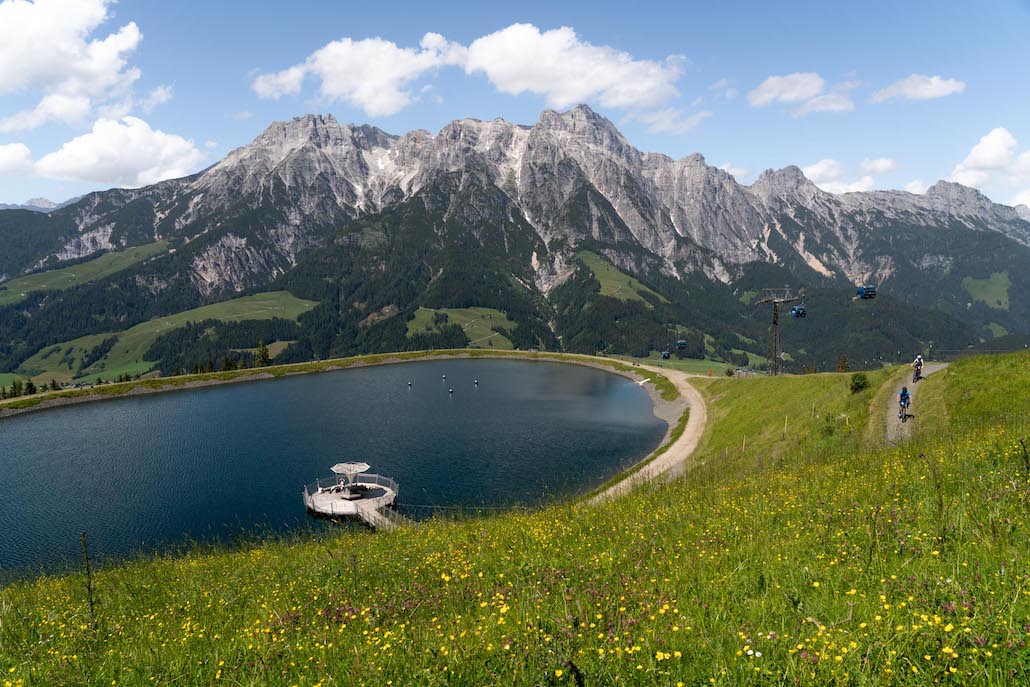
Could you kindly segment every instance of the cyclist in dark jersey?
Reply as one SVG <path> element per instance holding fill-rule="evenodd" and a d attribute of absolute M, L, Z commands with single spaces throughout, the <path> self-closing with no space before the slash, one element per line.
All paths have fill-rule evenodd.
<path fill-rule="evenodd" d="M 911 405 L 911 396 L 906 386 L 898 393 L 899 413 L 899 418 L 905 417 Z"/>

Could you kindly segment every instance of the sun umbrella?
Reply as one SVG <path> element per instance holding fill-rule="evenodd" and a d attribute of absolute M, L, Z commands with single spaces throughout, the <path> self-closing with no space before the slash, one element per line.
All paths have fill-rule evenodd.
<path fill-rule="evenodd" d="M 343 462 L 332 466 L 331 470 L 336 474 L 346 476 L 348 484 L 353 483 L 356 475 L 370 470 L 370 465 L 364 462 Z"/>

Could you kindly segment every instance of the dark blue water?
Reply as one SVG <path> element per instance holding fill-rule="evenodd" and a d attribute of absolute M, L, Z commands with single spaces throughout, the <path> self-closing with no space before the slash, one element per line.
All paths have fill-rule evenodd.
<path fill-rule="evenodd" d="M 401 508 L 416 517 L 431 511 L 421 506 L 504 506 L 539 503 L 591 489 L 655 449 L 667 426 L 655 417 L 647 393 L 630 380 L 590 368 L 542 362 L 476 360 L 420 362 L 350 370 L 74 406 L 0 420 L 0 570 L 45 568 L 77 555 L 81 531 L 88 530 L 92 550 L 103 557 L 163 549 L 186 540 L 227 540 L 246 532 L 284 532 L 311 525 L 300 498 L 303 484 L 331 475 L 328 467 L 343 460 L 363 460 L 399 483 Z"/>

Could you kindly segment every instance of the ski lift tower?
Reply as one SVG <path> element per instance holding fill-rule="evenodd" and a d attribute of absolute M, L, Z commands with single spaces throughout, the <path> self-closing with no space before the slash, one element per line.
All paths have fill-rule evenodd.
<path fill-rule="evenodd" d="M 763 293 L 754 303 L 759 305 L 772 303 L 773 309 L 773 317 L 770 332 L 770 373 L 774 375 L 780 374 L 782 368 L 779 329 L 779 306 L 803 300 L 805 290 L 795 291 L 788 287 L 782 288 L 763 288 Z"/>

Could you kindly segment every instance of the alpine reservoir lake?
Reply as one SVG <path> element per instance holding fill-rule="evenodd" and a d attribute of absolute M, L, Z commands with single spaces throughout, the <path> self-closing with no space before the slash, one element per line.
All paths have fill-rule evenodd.
<path fill-rule="evenodd" d="M 119 557 L 166 549 L 192 541 L 229 541 L 242 536 L 326 527 L 306 515 L 301 496 L 304 483 L 331 476 L 330 465 L 356 459 L 400 483 L 399 512 L 414 518 L 465 508 L 537 505 L 589 491 L 656 449 L 668 426 L 654 415 L 649 394 L 632 380 L 590 367 L 548 362 L 467 359 L 425 361 L 360 368 L 70 406 L 0 420 L 0 572 L 46 570 L 68 564 L 81 554 L 80 533 L 88 531 L 91 554 Z"/>

